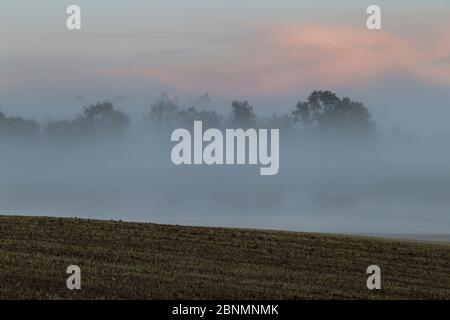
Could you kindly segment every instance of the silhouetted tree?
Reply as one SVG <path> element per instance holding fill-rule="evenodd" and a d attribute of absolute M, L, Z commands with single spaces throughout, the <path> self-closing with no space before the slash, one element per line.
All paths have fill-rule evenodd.
<path fill-rule="evenodd" d="M 213 104 L 210 95 L 207 93 L 206 93 L 202 95 L 197 99 L 196 106 L 202 108 L 211 108 Z"/>
<path fill-rule="evenodd" d="M 150 113 L 145 116 L 145 120 L 147 123 L 149 119 L 149 121 L 155 123 L 159 132 L 162 128 L 169 129 L 173 126 L 173 122 L 176 121 L 178 108 L 176 98 L 171 100 L 165 92 L 155 104 L 151 106 Z"/>
<path fill-rule="evenodd" d="M 212 111 L 203 110 L 198 112 L 195 107 L 190 107 L 192 108 L 184 109 L 180 110 L 176 115 L 178 124 L 182 127 L 188 127 L 192 126 L 194 121 L 202 121 L 203 128 L 212 128 L 220 126 L 220 116 L 216 112 Z"/>
<path fill-rule="evenodd" d="M 253 106 L 250 106 L 249 101 L 233 101 L 231 105 L 232 105 L 232 113 L 231 120 L 233 125 L 237 127 L 246 128 L 250 127 L 255 125 L 256 115 L 253 110 Z"/>
<path fill-rule="evenodd" d="M 361 132 L 371 132 L 374 128 L 374 123 L 370 120 L 371 115 L 366 107 L 362 103 L 353 101 L 347 97 L 340 99 L 335 93 L 328 91 L 313 91 L 305 102 L 298 102 L 296 108 L 292 113 L 296 121 L 302 122 L 305 126 L 327 132 L 333 131 L 352 132 L 358 131 Z"/>
<path fill-rule="evenodd" d="M 279 115 L 275 113 L 267 120 L 267 125 L 269 128 L 282 129 L 286 130 L 287 129 L 291 129 L 293 125 L 293 118 L 289 115 L 285 114 Z"/>
<path fill-rule="evenodd" d="M 15 138 L 28 139 L 37 137 L 39 132 L 39 125 L 36 121 L 32 120 L 27 120 L 20 117 L 7 117 L 4 113 L 0 112 L 0 138 Z"/>
<path fill-rule="evenodd" d="M 120 110 L 115 110 L 111 102 L 103 102 L 92 105 L 88 107 L 84 108 L 83 115 L 78 118 L 75 123 L 83 129 L 86 133 L 104 137 L 121 136 L 124 134 L 129 127 L 131 122 L 130 117 Z"/>
<path fill-rule="evenodd" d="M 123 112 L 115 109 L 111 103 L 107 102 L 94 104 L 84 108 L 82 115 L 78 115 L 74 121 L 62 120 L 48 123 L 44 130 L 47 136 L 54 138 L 74 138 L 97 137 L 109 138 L 110 137 L 121 137 L 129 129 L 131 121 L 129 116 Z"/>

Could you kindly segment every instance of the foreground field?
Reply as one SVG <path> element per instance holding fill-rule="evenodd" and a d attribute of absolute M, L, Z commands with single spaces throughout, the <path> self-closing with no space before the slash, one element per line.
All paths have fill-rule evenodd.
<path fill-rule="evenodd" d="M 343 236 L 270 231 L 191 227 L 72 219 L 0 216 L 0 298 L 77 299 L 81 298 L 198 299 L 279 299 L 322 298 L 345 299 L 365 298 L 374 299 L 397 298 L 402 299 L 417 298 L 450 299 L 450 246 L 446 244 L 435 244 Z M 366 289 L 366 267 L 373 264 L 380 265 L 382 272 L 382 290 L 374 292 Z M 73 264 L 80 266 L 82 277 L 82 290 L 69 291 L 66 287 L 66 267 Z"/>

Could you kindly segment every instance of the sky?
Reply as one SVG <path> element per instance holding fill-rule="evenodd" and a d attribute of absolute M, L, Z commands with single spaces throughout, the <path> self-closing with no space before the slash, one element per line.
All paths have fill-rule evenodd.
<path fill-rule="evenodd" d="M 327 89 L 363 102 L 385 129 L 398 125 L 410 130 L 435 133 L 446 131 L 450 114 L 450 6 L 449 0 L 370 1 L 343 1 L 319 0 L 314 1 L 222 0 L 123 1 L 111 0 L 46 1 L 2 0 L 0 7 L 0 103 L 4 112 L 43 119 L 65 117 L 75 113 L 80 103 L 122 96 L 128 98 L 127 111 L 139 113 L 163 91 L 189 97 L 208 92 L 217 102 L 217 109 L 223 109 L 231 99 L 248 99 L 263 112 L 286 112 L 295 106 L 296 101 L 303 99 L 314 89 Z M 72 4 L 80 5 L 82 12 L 82 31 L 66 30 L 66 8 Z M 372 4 L 380 5 L 382 12 L 382 30 L 371 31 L 366 28 L 366 8 Z"/>

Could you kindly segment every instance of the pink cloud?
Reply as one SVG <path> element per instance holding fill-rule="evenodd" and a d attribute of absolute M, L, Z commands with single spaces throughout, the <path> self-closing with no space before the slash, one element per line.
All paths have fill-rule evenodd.
<path fill-rule="evenodd" d="M 285 92 L 304 86 L 328 87 L 343 84 L 350 85 L 359 84 L 377 79 L 389 73 L 401 72 L 426 81 L 443 85 L 450 85 L 450 34 L 446 31 L 439 36 L 440 41 L 431 46 L 425 46 L 395 34 L 385 31 L 370 31 L 364 28 L 333 26 L 303 25 L 291 25 L 261 29 L 257 36 L 244 42 L 234 43 L 231 48 L 227 48 L 223 56 L 214 56 L 206 61 L 188 61 L 149 68 L 130 67 L 119 72 L 126 76 L 142 76 L 186 90 L 199 91 L 208 90 L 222 93 L 253 94 L 262 93 L 266 94 Z"/>

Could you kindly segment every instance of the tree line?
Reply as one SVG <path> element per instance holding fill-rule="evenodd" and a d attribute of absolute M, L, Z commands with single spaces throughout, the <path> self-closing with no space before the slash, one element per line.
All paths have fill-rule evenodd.
<path fill-rule="evenodd" d="M 280 114 L 274 114 L 269 117 L 261 118 L 256 115 L 254 107 L 247 101 L 231 101 L 231 110 L 228 116 L 219 115 L 216 111 L 206 110 L 195 107 L 182 107 L 176 98 L 172 99 L 165 93 L 159 99 L 153 103 L 143 117 L 142 122 L 146 129 L 161 132 L 167 132 L 180 127 L 188 128 L 192 126 L 194 121 L 201 120 L 205 128 L 221 127 L 236 128 L 278 128 L 282 130 L 291 130 L 297 125 L 312 132 L 335 134 L 347 133 L 361 135 L 374 133 L 375 125 L 368 110 L 363 103 L 354 101 L 347 97 L 341 98 L 331 91 L 314 91 L 303 101 L 299 101 L 290 113 Z M 7 116 L 0 111 L 0 138 L 13 137 L 32 139 L 42 135 L 52 139 L 80 139 L 96 137 L 113 138 L 124 136 L 130 129 L 132 122 L 130 116 L 124 112 L 115 108 L 111 102 L 100 102 L 83 108 L 82 113 L 70 120 L 66 119 L 44 123 L 18 117 Z M 210 100 L 209 94 L 200 97 L 199 103 L 200 107 Z"/>

